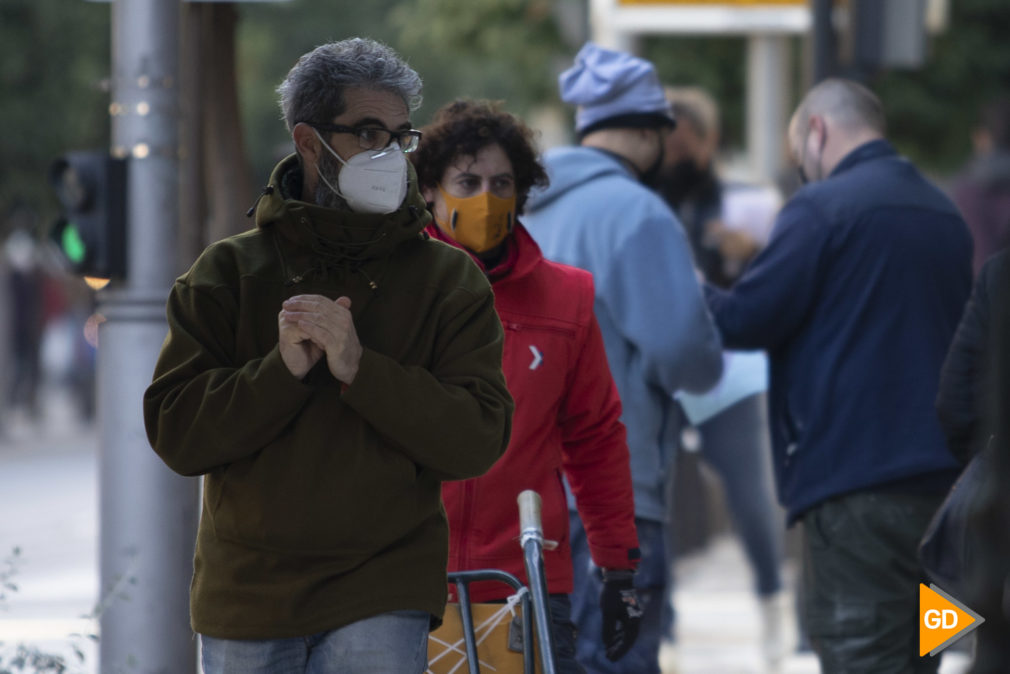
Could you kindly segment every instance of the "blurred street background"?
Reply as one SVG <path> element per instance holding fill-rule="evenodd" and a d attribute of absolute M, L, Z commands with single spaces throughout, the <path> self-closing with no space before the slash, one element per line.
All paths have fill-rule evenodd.
<path fill-rule="evenodd" d="M 987 131 L 981 110 L 1010 94 L 1010 4 L 1005 0 L 667 0 L 274 0 L 223 2 L 135 0 L 113 2 L 0 0 L 0 274 L 0 672 L 23 656 L 29 671 L 99 672 L 99 616 L 117 600 L 116 626 L 150 626 L 136 645 L 142 652 L 168 630 L 189 639 L 183 611 L 136 610 L 129 597 L 184 596 L 192 567 L 174 562 L 137 569 L 138 585 L 129 565 L 100 569 L 101 545 L 133 547 L 135 535 L 155 559 L 190 556 L 168 531 L 196 510 L 196 498 L 181 504 L 179 480 L 155 459 L 141 431 L 140 400 L 163 336 L 164 301 L 171 278 L 187 269 L 207 244 L 252 226 L 244 214 L 276 161 L 293 150 L 279 117 L 274 89 L 299 55 L 324 42 L 361 34 L 384 41 L 400 52 L 425 79 L 424 102 L 411 121 L 420 128 L 441 105 L 457 97 L 498 99 L 539 131 L 543 148 L 570 142 L 573 111 L 559 102 L 556 77 L 588 38 L 652 59 L 665 84 L 704 88 L 721 108 L 715 167 L 725 179 L 758 188 L 764 217 L 798 186 L 783 140 L 788 116 L 810 84 L 830 74 L 861 80 L 884 100 L 892 143 L 944 189 L 1008 141 Z M 677 674 L 760 674 L 760 620 L 748 570 L 717 490 L 698 465 L 686 460 L 678 476 L 683 554 L 677 560 Z M 110 286 L 82 280 L 82 241 L 52 236 L 75 193 L 56 192 L 50 175 L 55 159 L 79 150 L 165 163 L 179 175 L 172 219 L 150 259 L 121 260 Z M 173 147 L 149 146 L 132 131 L 153 119 L 171 132 Z M 123 224 L 136 242 L 153 236 L 156 203 L 143 205 L 153 217 Z M 815 656 L 798 651 L 783 663 L 786 674 L 817 673 Z M 785 561 L 787 603 L 791 609 L 797 562 L 791 549 Z M 160 20 L 130 22 L 125 7 L 161 9 Z M 942 674 L 966 671 L 964 650 L 946 655 Z M 171 60 L 130 59 L 156 41 Z M 142 322 L 128 312 L 143 304 L 149 332 L 129 332 Z M 112 465 L 122 471 L 99 492 L 99 476 Z M 173 671 L 188 674 L 196 667 L 184 657 Z M 147 95 L 172 95 L 165 105 Z M 129 640 L 121 629 L 115 649 Z M 105 319 L 101 356 L 98 336 Z"/>
<path fill-rule="evenodd" d="M 20 415 L 8 420 L 0 439 L 0 570 L 4 586 L 0 608 L 0 669 L 12 659 L 20 643 L 40 653 L 60 655 L 73 667 L 68 671 L 97 672 L 97 621 L 92 618 L 98 599 L 98 521 L 97 438 L 94 423 L 81 420 L 66 389 L 44 387 L 40 405 L 42 418 L 34 421 Z"/>

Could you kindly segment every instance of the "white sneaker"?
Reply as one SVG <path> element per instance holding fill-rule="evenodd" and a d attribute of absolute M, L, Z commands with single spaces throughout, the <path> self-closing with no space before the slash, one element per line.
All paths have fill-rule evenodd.
<path fill-rule="evenodd" d="M 759 604 L 761 620 L 761 650 L 767 669 L 770 674 L 781 672 L 789 647 L 787 643 L 786 626 L 788 611 L 788 601 L 785 593 L 779 592 L 775 594 L 759 598 Z"/>
<path fill-rule="evenodd" d="M 678 674 L 680 670 L 677 663 L 678 661 L 676 647 L 672 641 L 663 640 L 660 644 L 658 658 L 660 670 L 661 674 Z"/>

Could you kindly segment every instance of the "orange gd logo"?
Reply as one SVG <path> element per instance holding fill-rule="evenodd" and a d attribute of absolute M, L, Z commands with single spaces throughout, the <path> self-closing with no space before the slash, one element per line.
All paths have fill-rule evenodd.
<path fill-rule="evenodd" d="M 920 657 L 927 655 L 934 656 L 944 649 L 982 624 L 985 620 L 980 615 L 951 596 L 934 584 L 927 588 L 924 584 L 920 584 L 919 631 Z"/>

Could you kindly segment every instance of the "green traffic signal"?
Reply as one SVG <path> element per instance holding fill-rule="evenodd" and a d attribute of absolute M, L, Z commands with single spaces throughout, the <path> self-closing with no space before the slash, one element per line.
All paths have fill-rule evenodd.
<path fill-rule="evenodd" d="M 124 279 L 126 272 L 126 160 L 112 157 L 106 150 L 68 152 L 51 165 L 49 177 L 62 207 L 61 216 L 50 231 L 50 237 L 71 272 L 84 276 L 109 279 Z"/>
<path fill-rule="evenodd" d="M 76 265 L 83 263 L 85 259 L 87 250 L 86 245 L 74 223 L 68 222 L 61 233 L 60 242 L 60 246 L 62 251 L 70 262 Z"/>

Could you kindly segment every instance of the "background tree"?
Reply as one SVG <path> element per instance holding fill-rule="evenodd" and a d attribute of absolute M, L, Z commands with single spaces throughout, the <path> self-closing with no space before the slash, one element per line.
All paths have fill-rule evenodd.
<path fill-rule="evenodd" d="M 369 36 L 389 44 L 405 56 L 425 79 L 425 103 L 413 119 L 423 126 L 437 107 L 458 96 L 505 99 L 509 109 L 524 115 L 551 104 L 570 115 L 557 99 L 556 76 L 568 64 L 586 36 L 586 0 L 294 0 L 282 3 L 197 3 L 185 5 L 182 77 L 186 95 L 181 113 L 184 159 L 183 245 L 189 258 L 207 242 L 252 224 L 241 216 L 276 160 L 292 150 L 278 110 L 274 89 L 300 54 L 323 42 L 356 35 Z M 0 5 L 0 129 L 0 218 L 19 203 L 37 212 L 45 226 L 55 213 L 56 201 L 45 178 L 52 159 L 68 150 L 107 147 L 109 140 L 110 4 L 69 0 L 57 3 L 28 0 L 1 0 Z M 1010 24 L 1010 4 L 1004 0 L 959 0 L 950 3 L 950 29 L 930 40 L 929 60 L 922 70 L 882 72 L 868 80 L 884 99 L 892 124 L 890 135 L 899 148 L 935 175 L 949 173 L 969 156 L 969 133 L 979 104 L 998 92 L 1010 92 L 1010 46 L 1001 27 Z M 745 40 L 737 37 L 652 37 L 642 40 L 642 53 L 655 62 L 664 81 L 705 86 L 715 92 L 723 105 L 726 144 L 732 149 L 743 145 Z"/>
<path fill-rule="evenodd" d="M 0 123 L 5 130 L 0 139 L 0 241 L 13 213 L 32 213 L 41 236 L 55 217 L 58 203 L 47 180 L 50 163 L 68 150 L 107 148 L 110 140 L 110 4 L 72 0 L 56 3 L 27 0 L 2 0 L 0 14 Z M 248 227 L 244 218 L 234 218 L 234 203 L 251 203 L 254 191 L 243 139 L 235 72 L 235 38 L 238 14 L 233 3 L 185 3 L 181 40 L 183 93 L 181 141 L 183 158 L 181 236 L 181 261 L 187 265 L 207 243 Z"/>
<path fill-rule="evenodd" d="M 109 44 L 110 38 L 108 5 L 80 2 L 37 2 L 33 0 L 3 0 L 0 4 L 0 132 L 0 240 L 4 235 L 6 216 L 20 206 L 36 213 L 39 223 L 47 223 L 55 216 L 56 200 L 47 181 L 49 166 L 56 157 L 68 150 L 108 146 L 110 133 L 108 111 Z"/>
<path fill-rule="evenodd" d="M 699 86 L 709 91 L 720 104 L 721 123 L 721 145 L 727 148 L 741 148 L 745 145 L 746 39 L 738 36 L 728 37 L 666 37 L 652 36 L 641 41 L 641 54 L 654 63 L 661 81 L 666 85 L 681 86 Z"/>
<path fill-rule="evenodd" d="M 970 131 L 977 122 L 979 107 L 997 94 L 1010 92 L 1010 42 L 1007 38 L 1006 26 L 1010 24 L 1010 4 L 1005 0 L 950 0 L 950 29 L 930 40 L 926 66 L 920 70 L 881 72 L 870 78 L 869 84 L 882 98 L 889 117 L 889 136 L 901 151 L 931 172 L 940 175 L 949 173 L 963 162 L 970 152 Z"/>
<path fill-rule="evenodd" d="M 244 215 L 247 205 L 253 203 L 255 182 L 247 155 L 242 124 L 243 115 L 239 105 L 236 60 L 236 38 L 239 15 L 234 3 L 183 3 L 180 57 L 181 100 L 180 119 L 180 199 L 179 262 L 185 269 L 209 243 L 246 229 L 251 225 Z"/>
<path fill-rule="evenodd" d="M 361 35 L 385 42 L 402 54 L 424 79 L 424 99 L 421 109 L 413 115 L 414 124 L 424 125 L 439 106 L 459 96 L 508 100 L 509 109 L 522 114 L 546 100 L 556 101 L 556 63 L 570 57 L 563 45 L 557 18 L 558 8 L 572 4 L 567 0 L 376 0 L 359 2 L 324 0 L 297 0 L 287 3 L 241 4 L 242 21 L 239 31 L 240 92 L 250 150 L 257 179 L 264 182 L 275 161 L 293 150 L 280 118 L 274 90 L 300 55 L 321 43 Z"/>

